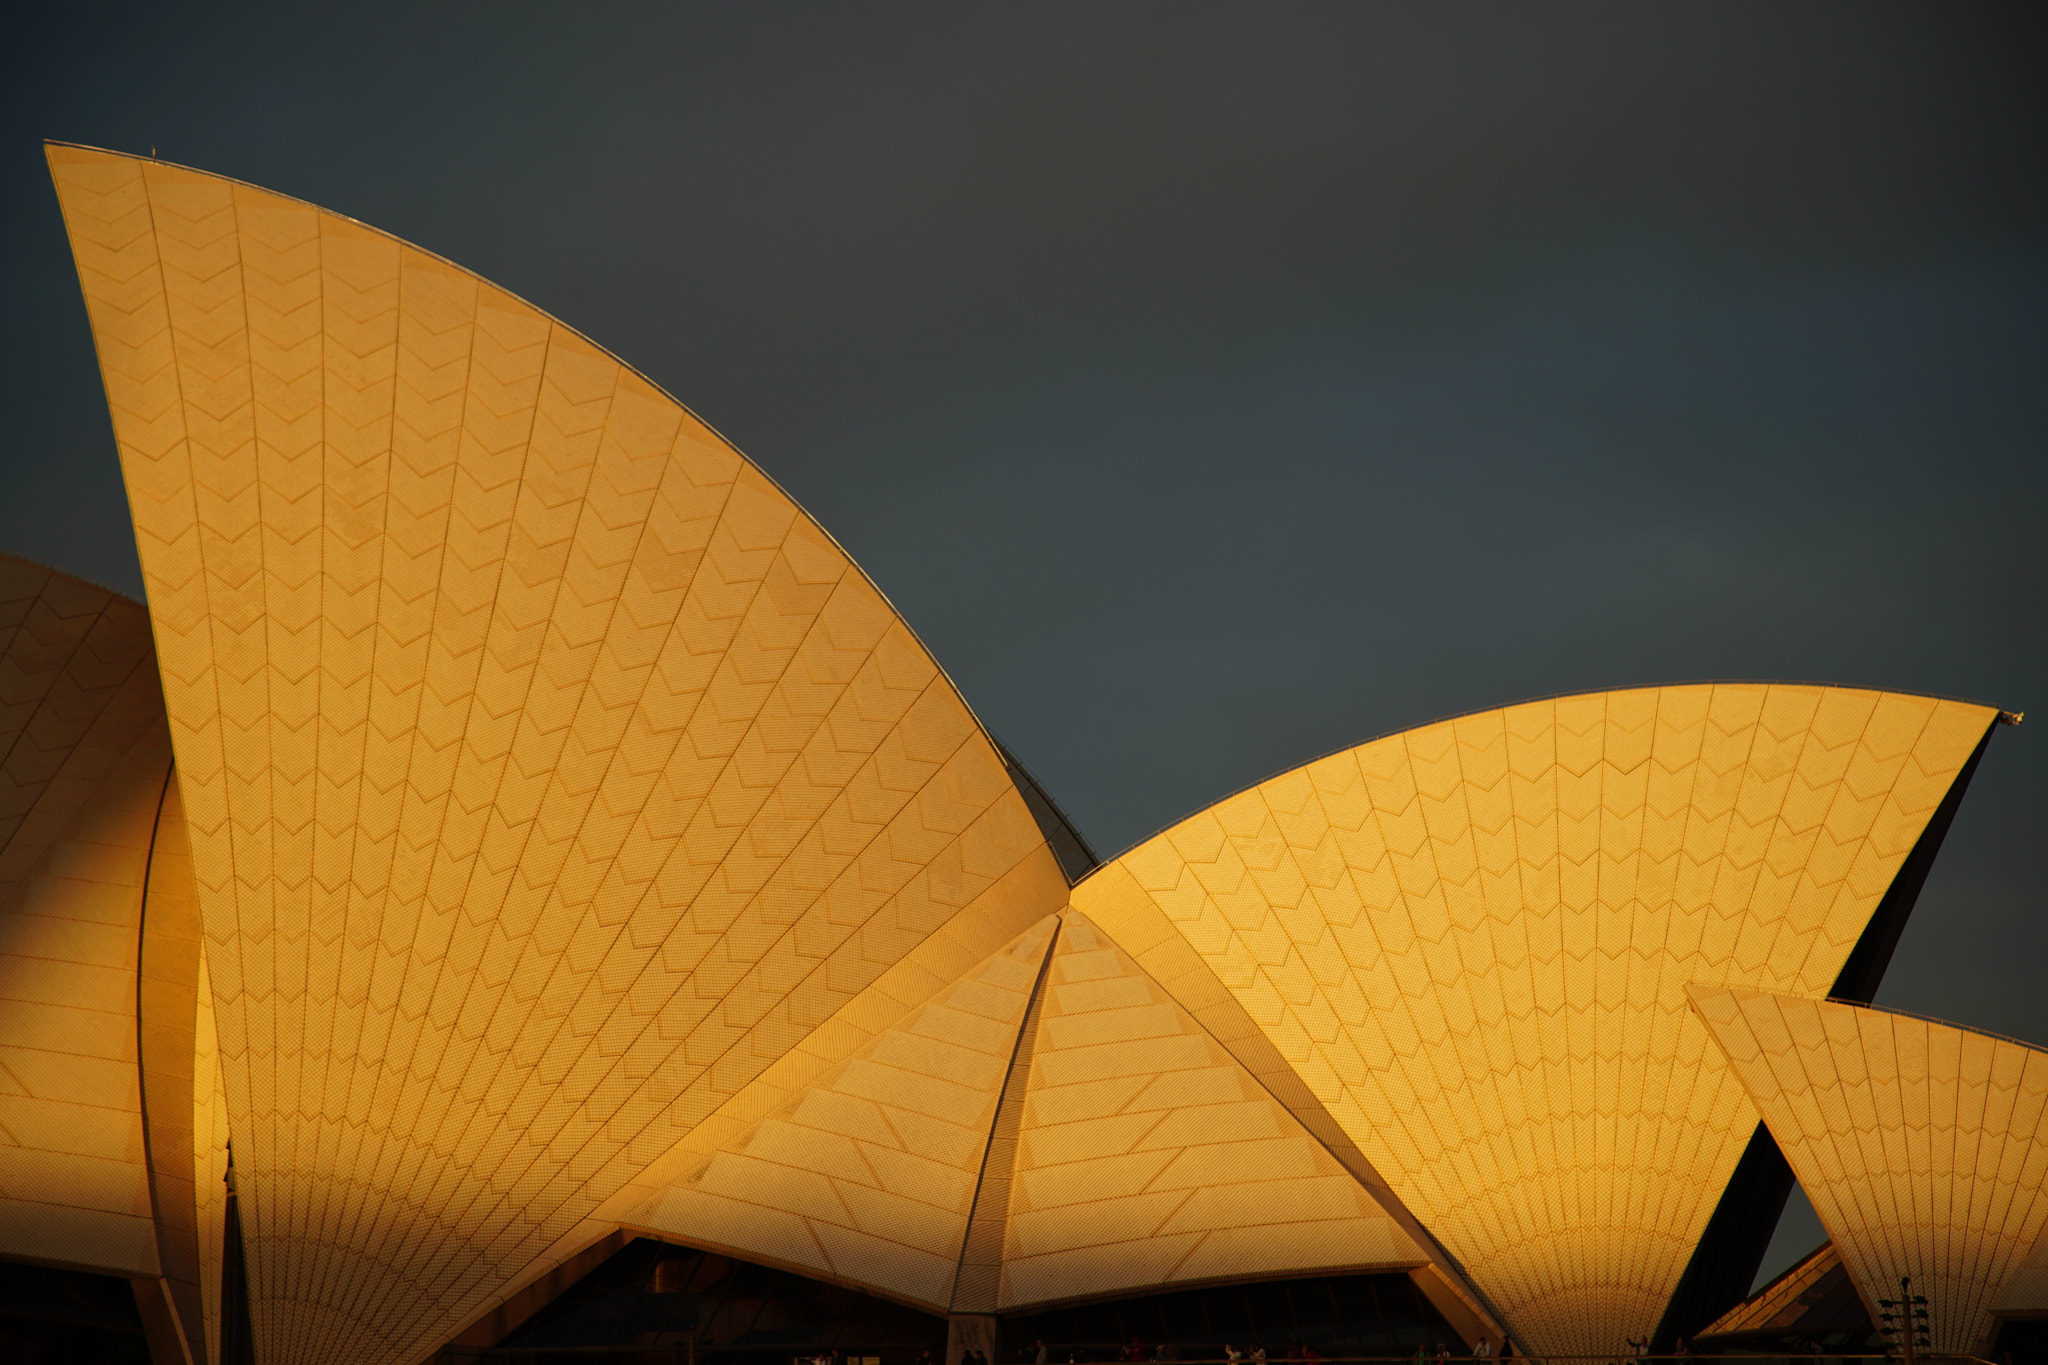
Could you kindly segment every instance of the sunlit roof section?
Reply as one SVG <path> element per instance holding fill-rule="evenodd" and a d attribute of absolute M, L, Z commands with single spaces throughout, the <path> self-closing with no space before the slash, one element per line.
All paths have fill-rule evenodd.
<path fill-rule="evenodd" d="M 1838 1001 L 1696 986 L 1692 1000 L 1782 1149 L 1875 1317 L 1877 1299 L 1899 1297 L 1902 1276 L 1927 1300 L 1928 1333 L 1934 1352 L 1982 1354 L 1991 1347 L 1994 1313 L 2048 1227 L 2048 1051 L 1975 1031 Z"/>
<path fill-rule="evenodd" d="M 191 841 L 243 1212 L 257 1350 L 266 1361 L 406 1361 L 431 1349 L 576 1239 L 587 1215 L 947 924 L 964 915 L 1007 940 L 1059 907 L 1066 881 L 992 743 L 910 631 L 840 549 L 763 474 L 644 378 L 545 314 L 448 263 L 351 220 L 250 186 L 140 158 L 54 145 L 49 152 L 100 356 L 138 538 Z"/>
<path fill-rule="evenodd" d="M 1693 981 L 1822 994 L 1833 984 L 1907 855 L 1996 717 L 1990 707 L 1818 685 L 1700 685 L 1578 695 L 1465 716 L 1373 741 L 1264 782 L 1170 828 L 1080 884 L 1074 904 L 1197 1011 L 1223 988 L 1533 1353 L 1601 1353 L 1653 1332 L 1757 1120 L 1684 996 Z"/>

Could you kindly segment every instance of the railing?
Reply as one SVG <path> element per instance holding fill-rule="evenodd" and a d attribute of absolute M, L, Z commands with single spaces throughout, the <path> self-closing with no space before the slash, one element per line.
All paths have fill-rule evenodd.
<path fill-rule="evenodd" d="M 1900 1365 L 1904 1358 L 1898 1354 L 1819 1351 L 1795 1352 L 1718 1351 L 1708 1347 L 1686 1355 L 1637 1355 L 1628 1351 L 1600 1354 L 1475 1357 L 1462 1352 L 1440 1356 L 1435 1352 L 1365 1355 L 1318 1352 L 1313 1359 L 1323 1365 L 1468 1365 L 1476 1359 L 1494 1365 L 1701 1365 L 1703 1359 L 1739 1360 L 1746 1365 Z M 813 1365 L 817 1356 L 789 1354 L 788 1346 L 697 1346 L 693 1355 L 690 1344 L 619 1344 L 606 1345 L 474 1348 L 449 1354 L 451 1360 L 506 1363 L 618 1355 L 651 1365 L 672 1355 L 678 1363 L 702 1357 L 740 1355 L 777 1365 Z M 1048 1365 L 1066 1365 L 1070 1350 L 1076 1365 L 1101 1365 L 1122 1360 L 1120 1352 L 1110 1345 L 1049 1347 Z M 1930 1365 L 1994 1365 L 1969 1354 L 1916 1351 L 1915 1360 Z M 1170 1365 L 1231 1365 L 1225 1356 L 1198 1348 L 1182 1348 Z M 879 1360 L 881 1365 L 913 1365 L 914 1356 L 860 1356 L 849 1353 L 838 1358 L 846 1365 Z M 1272 1352 L 1263 1365 L 1301 1365 L 1310 1358 Z M 1255 1365 L 1247 1354 L 1236 1365 Z"/>
<path fill-rule="evenodd" d="M 1726 1358 L 1759 1363 L 1780 1360 L 1808 1364 L 1869 1362 L 1875 1365 L 1898 1365 L 1904 1358 L 1897 1353 L 1819 1350 L 1804 1352 L 1762 1352 L 1746 1349 L 1724 1351 L 1710 1344 L 1686 1354 L 1640 1355 L 1628 1350 L 1606 1353 L 1537 1356 L 1511 1355 L 1476 1357 L 1458 1350 L 1441 1356 L 1432 1348 L 1418 1353 L 1365 1355 L 1319 1352 L 1312 1359 L 1324 1365 L 1467 1365 L 1476 1360 L 1490 1361 L 1490 1365 L 1696 1365 L 1700 1360 Z M 1233 1365 L 1229 1358 L 1202 1348 L 1181 1348 L 1168 1365 Z M 1123 1359 L 1116 1349 L 1107 1345 L 1078 1347 L 1073 1357 L 1076 1365 L 1103 1365 Z M 1941 1362 L 1945 1365 L 1994 1365 L 1974 1355 L 1918 1350 L 1914 1359 L 1923 1362 Z M 1271 1352 L 1264 1362 L 1257 1362 L 1242 1354 L 1234 1365 L 1302 1365 L 1306 1357 Z M 1063 1345 L 1048 1350 L 1048 1365 L 1067 1365 L 1069 1348 Z M 793 1365 L 811 1365 L 811 1358 L 799 1358 Z"/>
<path fill-rule="evenodd" d="M 1798 1352 L 1721 1349 L 1710 1344 L 1686 1354 L 1638 1355 L 1630 1351 L 1571 1355 L 1475 1357 L 1462 1351 L 1441 1356 L 1433 1349 L 1418 1353 L 1366 1355 L 1319 1352 L 1311 1359 L 1321 1365 L 1466 1365 L 1482 1360 L 1488 1365 L 1699 1365 L 1704 1360 L 1740 1360 L 1746 1365 L 1769 1365 L 1774 1361 L 1793 1365 L 1903 1365 L 1903 1356 L 1897 1353 L 1818 1350 Z M 1205 1348 L 1182 1348 L 1168 1365 L 1302 1365 L 1310 1358 L 1270 1352 L 1265 1362 L 1254 1362 L 1247 1354 L 1234 1362 Z M 1974 1355 L 1923 1350 L 1915 1351 L 1915 1360 L 1925 1365 L 1994 1365 Z M 1074 1365 L 1103 1365 L 1123 1359 L 1112 1347 L 1080 1348 L 1073 1354 Z M 1049 1349 L 1047 1365 L 1068 1365 L 1068 1347 Z M 798 1358 L 793 1365 L 813 1365 L 810 1357 Z"/>

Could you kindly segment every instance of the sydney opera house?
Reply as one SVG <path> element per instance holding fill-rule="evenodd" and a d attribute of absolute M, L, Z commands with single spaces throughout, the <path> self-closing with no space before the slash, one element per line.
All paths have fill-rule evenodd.
<path fill-rule="evenodd" d="M 15 558 L 0 568 L 0 1360 L 415 1365 L 433 1361 L 932 1362 L 1109 1359 L 1135 1336 L 1149 1359 L 1493 1353 L 1612 1360 L 1639 1341 L 1660 1352 L 2030 1354 L 2048 1332 L 2048 1050 L 1869 1006 L 1976 763 L 2005 715 L 1983 704 L 1835 686 L 1713 683 L 1566 696 L 1443 720 L 1328 755 L 1236 794 L 1103 863 L 975 714 L 876 587 L 764 473 L 641 375 L 543 312 L 424 250 L 307 203 L 153 160 L 53 143 L 48 153 L 96 341 L 146 583 L 146 605 Z M 1796 1179 L 1830 1241 L 1752 1297 L 1759 1263 Z M 1903 1341 L 1883 1331 L 1902 1276 L 1926 1303 Z"/>

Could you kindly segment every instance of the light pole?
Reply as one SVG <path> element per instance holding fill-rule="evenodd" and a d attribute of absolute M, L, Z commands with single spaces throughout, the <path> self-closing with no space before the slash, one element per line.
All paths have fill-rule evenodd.
<path fill-rule="evenodd" d="M 1900 1297 L 1896 1299 L 1880 1299 L 1880 1332 L 1887 1337 L 1896 1336 L 1901 1347 L 1905 1365 L 1916 1365 L 1916 1346 L 1931 1346 L 1926 1334 L 1929 1315 L 1925 1295 L 1914 1295 L 1910 1292 L 1911 1276 L 1902 1276 L 1900 1280 Z"/>

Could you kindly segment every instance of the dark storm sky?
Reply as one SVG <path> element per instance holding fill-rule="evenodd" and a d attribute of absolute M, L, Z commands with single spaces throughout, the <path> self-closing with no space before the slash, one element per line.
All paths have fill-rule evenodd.
<path fill-rule="evenodd" d="M 903 610 L 993 730 L 1021 754 L 1105 855 L 1251 781 L 1380 732 L 1537 694 L 1690 678 L 1808 678 L 1960 695 L 2044 714 L 1996 737 L 1879 1001 L 2048 1043 L 2048 650 L 2043 647 L 2048 395 L 2048 36 L 2029 7 L 1846 5 L 445 5 L 320 6 L 46 5 L 8 20 L 1 71 L 7 436 L 0 450 L 0 546 L 138 594 L 141 587 L 90 340 L 38 140 L 50 137 L 147 152 L 303 197 L 415 240 L 534 300 L 650 374 L 748 452 L 831 529 Z"/>

